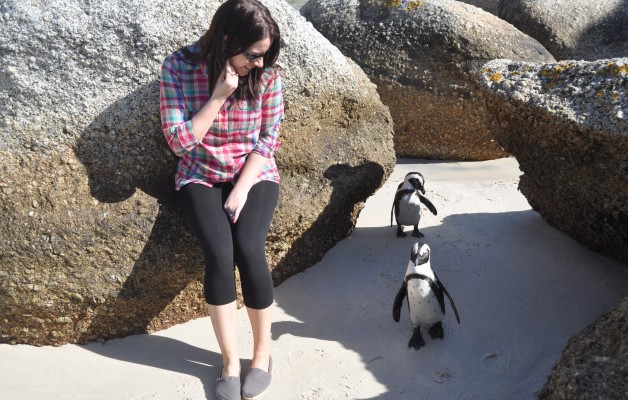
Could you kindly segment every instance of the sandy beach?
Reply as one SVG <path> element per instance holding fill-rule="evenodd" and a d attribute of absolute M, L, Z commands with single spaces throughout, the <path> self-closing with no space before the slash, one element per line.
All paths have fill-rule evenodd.
<path fill-rule="evenodd" d="M 280 284 L 275 290 L 273 383 L 261 400 L 399 399 L 534 399 L 569 338 L 600 315 L 614 307 L 628 292 L 628 269 L 624 265 L 584 247 L 546 223 L 517 190 L 520 171 L 514 158 L 480 162 L 449 162 L 400 159 L 392 176 L 366 203 L 353 234 L 333 247 L 318 264 Z M 156 333 L 79 346 L 44 347 L 0 345 L 0 398 L 7 400 L 54 399 L 107 400 L 156 400 L 213 399 L 215 379 L 222 364 L 208 318 L 202 318 Z M 432 340 L 426 335 L 426 346 L 418 351 L 406 347 L 413 330 L 405 305 L 399 323 L 392 320 L 392 303 L 401 283 L 415 237 L 397 238 L 390 224 L 390 209 L 396 186 L 409 171 L 421 171 L 426 179 L 426 196 L 439 210 L 436 217 L 426 210 L 420 228 L 432 250 L 432 266 L 455 300 L 462 323 L 458 325 L 447 302 L 444 340 Z M 245 310 L 238 311 L 243 372 L 249 367 L 252 346 Z"/>

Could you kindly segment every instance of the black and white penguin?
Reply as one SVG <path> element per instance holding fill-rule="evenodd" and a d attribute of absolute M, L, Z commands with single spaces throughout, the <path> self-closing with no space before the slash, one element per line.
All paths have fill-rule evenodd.
<path fill-rule="evenodd" d="M 412 235 L 418 238 L 425 236 L 418 230 L 418 225 L 421 218 L 421 203 L 425 204 L 430 211 L 437 216 L 437 211 L 433 204 L 424 196 L 425 192 L 424 186 L 425 180 L 422 174 L 418 172 L 409 172 L 405 177 L 403 182 L 398 185 L 391 211 L 391 227 L 393 219 L 393 212 L 397 225 L 397 237 L 405 237 L 407 233 L 404 233 L 403 226 L 407 226 L 411 225 L 414 227 Z"/>
<path fill-rule="evenodd" d="M 414 329 L 413 335 L 407 346 L 419 350 L 425 343 L 421 333 L 421 327 L 427 327 L 430 337 L 442 339 L 444 335 L 442 323 L 445 313 L 444 294 L 448 297 L 456 318 L 460 325 L 460 319 L 455 304 L 449 293 L 431 268 L 431 255 L 430 247 L 426 244 L 421 244 L 417 242 L 413 246 L 409 263 L 405 275 L 404 281 L 395 298 L 393 309 L 393 318 L 395 322 L 399 322 L 403 300 L 407 295 L 410 316 Z"/>

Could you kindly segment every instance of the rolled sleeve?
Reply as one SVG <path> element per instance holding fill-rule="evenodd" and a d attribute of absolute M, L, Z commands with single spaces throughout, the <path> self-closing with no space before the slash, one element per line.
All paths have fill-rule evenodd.
<path fill-rule="evenodd" d="M 259 138 L 253 150 L 256 153 L 266 158 L 272 158 L 276 150 L 280 147 L 279 134 L 279 128 L 284 113 L 282 89 L 282 83 L 278 67 L 274 67 L 269 74 L 270 76 L 266 86 L 266 89 L 262 95 L 262 118 Z"/>
<path fill-rule="evenodd" d="M 175 66 L 175 62 L 171 57 L 167 57 L 162 66 L 160 85 L 160 110 L 163 133 L 171 150 L 178 156 L 182 156 L 192 150 L 198 143 L 193 133 L 191 120 L 188 116 L 185 99 Z"/>

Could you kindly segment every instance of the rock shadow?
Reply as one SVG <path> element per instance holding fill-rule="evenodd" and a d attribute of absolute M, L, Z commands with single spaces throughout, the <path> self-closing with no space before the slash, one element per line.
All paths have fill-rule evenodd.
<path fill-rule="evenodd" d="M 347 236 L 353 231 L 361 206 L 379 187 L 384 179 L 384 170 L 382 166 L 374 162 L 367 162 L 353 167 L 345 164 L 335 164 L 327 168 L 322 175 L 329 180 L 332 190 L 328 203 L 311 226 L 298 238 L 293 243 L 288 251 L 275 266 L 272 271 L 274 284 L 278 285 L 290 276 L 303 271 L 322 259 L 326 252 Z"/>
<path fill-rule="evenodd" d="M 141 234 L 133 239 L 137 245 L 143 246 L 137 259 L 126 261 L 133 266 L 130 272 L 120 271 L 120 276 L 126 276 L 124 282 L 112 289 L 104 304 L 87 304 L 83 307 L 93 307 L 95 311 L 87 330 L 80 335 L 78 344 L 142 333 L 159 329 L 206 314 L 189 301 L 190 308 L 173 310 L 167 308 L 184 288 L 203 277 L 203 258 L 200 249 L 182 217 L 175 197 L 174 176 L 177 159 L 168 148 L 161 131 L 159 112 L 159 91 L 157 82 L 142 86 L 111 105 L 96 117 L 84 131 L 74 150 L 87 172 L 90 195 L 100 203 L 94 207 L 110 216 L 101 224 L 109 224 L 100 231 L 110 232 L 110 239 L 122 239 L 130 231 Z M 273 270 L 275 285 L 299 271 L 304 270 L 322 258 L 325 253 L 353 230 L 362 203 L 379 188 L 384 177 L 384 168 L 375 162 L 366 162 L 353 167 L 341 164 L 331 165 L 322 175 L 329 180 L 332 190 L 328 203 L 312 225 L 298 237 Z M 123 252 L 123 247 L 117 247 L 114 252 Z"/>
<path fill-rule="evenodd" d="M 107 240 L 118 242 L 126 240 L 142 250 L 137 258 L 125 254 L 124 245 L 112 248 L 118 257 L 133 267 L 129 274 L 121 264 L 118 276 L 127 276 L 122 285 L 114 288 L 97 288 L 110 291 L 103 304 L 95 304 L 95 313 L 87 330 L 82 333 L 78 342 L 82 343 L 146 332 L 149 325 L 188 284 L 202 276 L 202 257 L 179 212 L 174 193 L 174 175 L 177 159 L 170 151 L 161 132 L 159 110 L 159 89 L 157 82 L 144 85 L 112 104 L 97 116 L 82 133 L 73 151 L 86 169 L 90 194 L 100 204 L 93 206 L 109 216 L 100 223 L 108 225 L 101 230 L 109 233 Z M 114 262 L 108 261 L 110 269 L 116 267 Z M 186 310 L 178 310 L 185 315 Z M 191 310 L 186 311 L 196 316 Z"/>
<path fill-rule="evenodd" d="M 569 58 L 582 58 L 592 61 L 599 59 L 614 58 L 625 57 L 628 46 L 626 43 L 628 36 L 628 0 L 625 0 L 606 16 L 606 17 L 584 30 L 576 42 L 577 44 L 574 49 L 570 52 L 573 56 Z M 601 38 L 592 42 L 589 38 Z"/>
<path fill-rule="evenodd" d="M 297 321 L 281 321 L 273 324 L 273 338 L 280 346 L 283 335 L 337 342 L 342 348 L 357 353 L 363 366 L 387 391 L 371 399 L 390 400 L 425 398 L 458 398 L 491 394 L 492 398 L 509 398 L 514 393 L 532 393 L 529 373 L 542 364 L 548 371 L 553 361 L 547 354 L 561 354 L 556 345 L 580 328 L 580 324 L 617 302 L 583 288 L 601 287 L 620 292 L 625 281 L 607 283 L 599 268 L 588 268 L 599 256 L 582 247 L 577 250 L 580 261 L 573 263 L 573 241 L 544 222 L 536 212 L 530 211 L 448 215 L 439 226 L 420 227 L 426 238 L 395 238 L 395 229 L 388 226 L 357 228 L 350 237 L 337 244 L 318 265 L 305 272 L 307 276 L 293 277 L 275 290 L 276 305 Z M 457 325 L 450 306 L 446 301 L 445 340 L 433 340 L 426 335 L 426 346 L 418 351 L 406 348 L 413 331 L 406 304 L 402 309 L 401 322 L 395 323 L 392 318 L 392 304 L 403 279 L 412 244 L 418 240 L 428 243 L 432 250 L 432 266 L 455 300 L 462 323 Z M 345 362 L 328 353 L 327 370 L 337 370 L 350 377 L 362 372 L 349 372 Z M 506 310 L 498 305 L 513 296 L 521 300 L 516 309 Z M 341 380 L 339 388 L 353 395 L 348 387 L 360 386 L 359 382 Z M 308 354 L 308 361 L 320 352 L 324 355 L 326 344 L 317 344 L 315 355 Z M 581 297 L 569 302 L 562 301 L 570 293 L 580 293 Z M 298 347 L 292 352 L 291 365 L 297 362 Z M 578 315 L 580 321 L 566 320 L 566 315 Z M 307 383 L 307 387 L 316 391 L 316 383 Z M 596 298 L 596 305 L 591 308 L 590 297 Z M 331 381 L 320 388 L 334 387 Z M 534 318 L 533 322 L 520 317 Z M 480 291 L 468 290 L 476 286 Z M 548 291 L 548 281 L 553 289 Z"/>

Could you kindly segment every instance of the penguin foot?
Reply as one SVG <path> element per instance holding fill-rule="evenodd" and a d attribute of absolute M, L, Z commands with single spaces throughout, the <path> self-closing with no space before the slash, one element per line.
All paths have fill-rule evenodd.
<path fill-rule="evenodd" d="M 409 349 L 410 348 L 415 348 L 413 349 L 418 350 L 425 345 L 425 342 L 422 336 L 420 331 L 420 327 L 415 327 L 414 330 L 413 335 L 410 340 L 408 344 Z"/>
<path fill-rule="evenodd" d="M 399 237 L 405 237 L 408 235 L 402 230 L 404 229 L 400 226 L 399 225 L 397 231 L 396 236 Z"/>
<path fill-rule="evenodd" d="M 412 234 L 412 236 L 419 238 L 425 237 L 424 236 L 424 234 L 423 234 L 417 230 L 414 230 Z"/>
<path fill-rule="evenodd" d="M 431 338 L 436 339 L 443 339 L 444 337 L 444 332 L 442 324 L 442 322 L 436 322 L 428 331 L 428 332 Z"/>
<path fill-rule="evenodd" d="M 413 230 L 412 236 L 419 238 L 421 238 L 425 236 L 420 232 L 418 228 L 418 224 L 416 225 L 414 225 Z"/>

